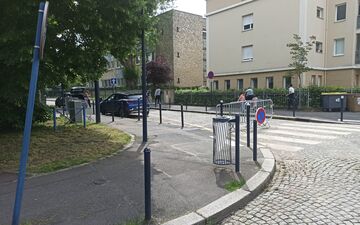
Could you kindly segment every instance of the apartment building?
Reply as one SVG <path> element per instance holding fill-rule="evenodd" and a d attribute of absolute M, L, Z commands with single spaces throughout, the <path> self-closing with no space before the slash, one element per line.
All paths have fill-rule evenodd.
<path fill-rule="evenodd" d="M 249 87 L 260 88 L 275 88 L 286 87 L 291 83 L 299 87 L 299 79 L 295 76 L 289 79 L 287 75 L 290 68 L 288 66 L 291 62 L 290 50 L 286 45 L 294 41 L 293 34 L 298 34 L 304 42 L 309 40 L 309 36 L 314 36 L 316 41 L 308 57 L 308 65 L 312 70 L 301 75 L 301 85 L 305 87 L 310 85 L 356 87 L 360 86 L 360 29 L 359 4 L 358 0 L 213 0 L 207 0 L 207 71 L 213 71 L 215 75 L 213 82 L 215 88 L 222 89 L 240 89 Z"/>
<path fill-rule="evenodd" d="M 176 10 L 171 10 L 159 15 L 159 23 L 158 27 L 159 31 L 159 36 L 158 43 L 155 50 L 155 57 L 159 59 L 166 61 L 171 70 L 171 76 L 173 79 L 173 85 L 177 87 L 193 87 L 206 85 L 206 26 L 205 19 L 201 16 Z"/>

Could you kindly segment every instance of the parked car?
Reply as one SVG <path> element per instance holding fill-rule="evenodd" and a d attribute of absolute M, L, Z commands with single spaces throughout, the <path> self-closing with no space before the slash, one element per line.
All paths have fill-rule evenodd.
<path fill-rule="evenodd" d="M 116 93 L 111 95 L 100 103 L 100 112 L 104 115 L 108 113 L 113 113 L 120 116 L 127 117 L 132 114 L 137 114 L 138 112 L 138 99 L 142 99 L 142 95 L 137 93 L 133 94 L 129 93 Z M 140 102 L 140 113 L 142 113 L 142 102 Z M 149 104 L 147 104 L 147 115 L 149 112 Z"/>

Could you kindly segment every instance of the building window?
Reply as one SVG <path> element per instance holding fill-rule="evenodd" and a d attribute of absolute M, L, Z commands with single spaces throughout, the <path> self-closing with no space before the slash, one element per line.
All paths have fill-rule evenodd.
<path fill-rule="evenodd" d="M 218 90 L 219 89 L 219 85 L 218 81 L 213 81 L 213 86 L 214 90 Z"/>
<path fill-rule="evenodd" d="M 316 10 L 317 16 L 318 18 L 323 19 L 324 18 L 323 15 L 324 15 L 323 8 L 319 7 L 317 7 L 317 12 Z"/>
<path fill-rule="evenodd" d="M 253 88 L 258 88 L 258 79 L 256 78 L 251 78 L 250 82 L 250 86 Z"/>
<path fill-rule="evenodd" d="M 253 28 L 253 14 L 251 14 L 243 16 L 243 31 L 245 31 L 252 30 Z"/>
<path fill-rule="evenodd" d="M 346 19 L 346 3 L 342 3 L 344 4 L 336 5 L 336 21 L 341 21 Z"/>
<path fill-rule="evenodd" d="M 345 42 L 344 38 L 339 38 L 341 39 L 335 39 L 334 42 L 334 56 L 340 56 L 344 55 L 344 52 Z"/>
<path fill-rule="evenodd" d="M 176 27 L 177 32 L 179 32 L 179 27 Z"/>
<path fill-rule="evenodd" d="M 225 80 L 224 83 L 224 88 L 225 90 L 229 90 L 230 88 L 230 83 L 231 85 L 230 80 Z"/>
<path fill-rule="evenodd" d="M 273 77 L 266 77 L 266 88 L 272 89 L 273 87 Z"/>
<path fill-rule="evenodd" d="M 322 42 L 316 42 L 316 46 L 315 51 L 318 53 L 322 53 L 323 51 L 323 46 Z"/>
<path fill-rule="evenodd" d="M 177 57 L 179 58 L 180 57 L 180 53 L 178 51 L 177 53 Z"/>
<path fill-rule="evenodd" d="M 318 77 L 317 84 L 318 86 L 322 86 L 322 77 L 320 74 Z"/>
<path fill-rule="evenodd" d="M 283 88 L 285 88 L 285 89 L 289 87 L 291 83 L 291 77 L 287 76 L 284 76 L 283 79 Z"/>
<path fill-rule="evenodd" d="M 240 89 L 238 90 L 243 89 L 243 79 L 238 79 L 237 82 L 237 89 Z"/>
<path fill-rule="evenodd" d="M 246 61 L 252 61 L 253 59 L 253 46 L 251 45 L 247 46 L 243 46 L 242 49 L 242 55 L 243 59 L 241 60 Z"/>
<path fill-rule="evenodd" d="M 312 75 L 311 78 L 311 85 L 316 85 L 316 75 Z"/>

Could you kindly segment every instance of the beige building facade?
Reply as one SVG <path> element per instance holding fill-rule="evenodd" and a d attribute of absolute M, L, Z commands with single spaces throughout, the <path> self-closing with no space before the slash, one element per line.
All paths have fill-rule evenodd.
<path fill-rule="evenodd" d="M 206 59 L 203 57 L 206 56 L 206 48 L 205 50 L 206 42 L 206 26 L 205 19 L 201 16 L 176 10 L 170 10 L 158 16 L 159 20 L 159 38 L 155 53 L 156 58 L 166 61 L 171 70 L 171 76 L 173 79 L 173 85 L 176 87 L 197 87 L 202 86 L 207 83 L 205 79 L 206 71 Z"/>
<path fill-rule="evenodd" d="M 308 65 L 312 70 L 301 75 L 301 85 L 305 87 L 310 85 L 356 87 L 360 86 L 360 43 L 359 2 L 354 0 L 232 0 L 207 0 L 207 71 L 213 71 L 215 75 L 213 82 L 215 88 L 222 89 L 241 89 L 251 86 L 255 88 L 277 88 L 286 87 L 291 83 L 297 87 L 301 86 L 297 77 L 288 78 L 289 65 L 291 62 L 290 49 L 285 45 L 294 42 L 293 35 L 298 34 L 304 42 L 309 40 L 309 36 L 314 36 L 316 40 L 308 56 Z"/>

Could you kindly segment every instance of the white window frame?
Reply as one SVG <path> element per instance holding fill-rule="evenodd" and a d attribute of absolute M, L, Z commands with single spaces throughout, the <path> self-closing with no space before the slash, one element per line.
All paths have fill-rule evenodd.
<path fill-rule="evenodd" d="M 333 56 L 344 56 L 345 52 L 345 38 L 336 38 L 338 39 L 334 39 L 334 49 Z M 343 40 L 343 53 L 336 53 L 337 40 L 338 42 L 339 40 Z"/>
<path fill-rule="evenodd" d="M 242 61 L 245 62 L 253 61 L 253 45 L 249 45 L 245 46 L 242 46 Z M 245 49 L 251 49 L 251 57 L 245 57 Z"/>
<path fill-rule="evenodd" d="M 345 1 L 344 3 L 338 4 L 335 6 L 336 10 L 335 11 L 335 22 L 341 22 L 346 20 L 347 9 L 347 5 Z M 345 18 L 343 19 L 338 20 L 337 18 L 338 16 L 338 7 L 342 6 L 345 5 Z"/>
<path fill-rule="evenodd" d="M 317 19 L 318 18 L 323 19 L 324 17 L 324 9 L 323 8 L 318 6 L 316 12 Z M 320 15 L 318 15 L 318 12 L 320 12 Z"/>
<path fill-rule="evenodd" d="M 237 79 L 237 89 L 239 90 L 244 88 L 244 79 L 239 79 Z M 242 86 L 241 89 L 239 83 L 240 85 L 240 83 L 240 80 L 242 81 Z"/>
<path fill-rule="evenodd" d="M 274 87 L 274 77 L 272 76 L 268 76 L 270 77 L 266 77 L 266 88 L 270 89 L 273 89 Z M 271 78 L 272 82 L 272 87 L 270 88 L 270 84 L 269 86 L 270 82 L 269 82 Z"/>
<path fill-rule="evenodd" d="M 241 30 L 245 31 L 249 31 L 253 29 L 253 15 L 252 13 L 250 14 L 244 15 L 242 18 L 243 29 Z M 252 18 L 250 20 L 252 21 L 248 23 L 246 23 L 246 22 L 246 18 Z M 245 28 L 245 26 L 249 26 L 249 28 Z"/>
<path fill-rule="evenodd" d="M 319 41 L 316 41 L 315 46 L 315 52 L 319 53 L 323 53 L 323 43 Z M 320 49 L 316 48 L 318 47 L 318 43 L 321 48 Z"/>
<path fill-rule="evenodd" d="M 257 89 L 258 87 L 258 78 L 256 77 L 252 78 L 250 78 L 250 87 L 254 89 Z M 255 88 L 255 84 L 256 82 L 256 86 Z"/>

